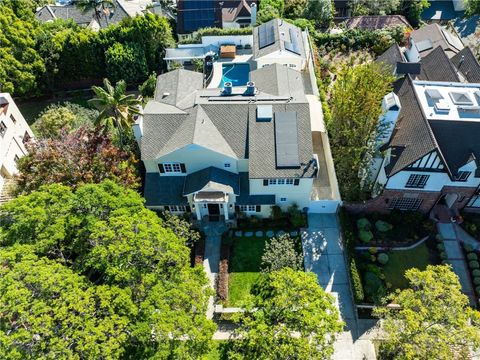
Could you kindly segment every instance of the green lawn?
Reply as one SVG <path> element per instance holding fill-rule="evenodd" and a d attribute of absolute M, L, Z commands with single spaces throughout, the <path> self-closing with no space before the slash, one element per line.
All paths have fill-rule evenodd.
<path fill-rule="evenodd" d="M 233 307 L 242 306 L 242 302 L 248 297 L 252 286 L 258 278 L 260 274 L 261 259 L 267 239 L 254 237 L 239 237 L 234 240 L 232 253 L 230 258 L 229 269 L 229 294 L 228 305 Z"/>
<path fill-rule="evenodd" d="M 29 100 L 21 101 L 17 102 L 17 105 L 29 125 L 33 124 L 43 110 L 50 105 L 60 103 L 67 101 L 73 103 L 83 106 L 88 107 L 88 100 L 92 97 L 90 96 L 86 97 L 67 98 L 65 99 L 59 98 L 35 100 Z"/>
<path fill-rule="evenodd" d="M 385 281 L 391 283 L 393 289 L 399 288 L 403 289 L 408 287 L 408 283 L 404 276 L 405 271 L 411 268 L 417 268 L 423 271 L 430 264 L 429 255 L 429 251 L 425 241 L 424 243 L 410 250 L 400 251 L 392 251 L 388 253 L 389 257 L 389 262 L 384 266 Z"/>

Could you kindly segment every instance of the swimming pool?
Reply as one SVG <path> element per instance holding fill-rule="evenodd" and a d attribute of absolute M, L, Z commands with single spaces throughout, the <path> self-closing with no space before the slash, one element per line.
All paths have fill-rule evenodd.
<path fill-rule="evenodd" d="M 223 88 L 226 82 L 231 82 L 233 86 L 243 86 L 247 84 L 249 80 L 250 65 L 246 63 L 230 63 L 226 64 L 222 64 L 222 79 L 220 83 L 219 88 Z"/>

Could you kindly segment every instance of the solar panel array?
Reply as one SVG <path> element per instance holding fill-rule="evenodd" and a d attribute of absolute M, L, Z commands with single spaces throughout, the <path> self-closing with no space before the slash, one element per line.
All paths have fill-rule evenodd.
<path fill-rule="evenodd" d="M 297 122 L 297 116 L 296 112 L 275 112 L 275 136 L 276 158 L 277 168 L 293 168 L 300 167 L 298 139 Z"/>
<path fill-rule="evenodd" d="M 195 31 L 201 28 L 208 27 L 215 27 L 215 4 L 213 0 L 185 0 L 183 3 L 183 9 L 179 9 L 178 15 L 183 17 L 185 31 Z"/>
<path fill-rule="evenodd" d="M 261 49 L 270 45 L 274 43 L 275 41 L 274 29 L 273 22 L 268 22 L 270 23 L 265 23 L 259 26 L 258 31 L 259 44 L 259 48 Z"/>
<path fill-rule="evenodd" d="M 300 49 L 299 43 L 300 41 L 298 33 L 295 30 L 291 28 L 289 29 L 290 41 L 291 42 L 284 41 L 284 46 L 286 50 L 296 54 L 299 55 L 301 54 Z"/>

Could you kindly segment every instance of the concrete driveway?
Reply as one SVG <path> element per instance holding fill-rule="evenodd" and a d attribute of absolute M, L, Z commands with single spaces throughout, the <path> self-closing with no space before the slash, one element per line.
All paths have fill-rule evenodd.
<path fill-rule="evenodd" d="M 346 324 L 344 331 L 338 338 L 335 347 L 334 359 L 341 360 L 359 360 L 376 358 L 373 344 L 370 340 L 371 336 L 365 332 L 373 326 L 374 322 L 357 319 L 350 288 L 346 262 L 344 256 L 338 220 L 335 214 L 308 214 L 309 228 L 302 233 L 302 242 L 305 260 L 305 270 L 314 272 L 318 278 L 319 284 L 336 298 L 342 319 Z"/>

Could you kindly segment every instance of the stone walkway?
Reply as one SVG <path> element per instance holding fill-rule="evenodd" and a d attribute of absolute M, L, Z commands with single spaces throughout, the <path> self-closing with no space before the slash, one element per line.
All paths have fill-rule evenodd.
<path fill-rule="evenodd" d="M 305 270 L 314 272 L 318 278 L 319 284 L 336 298 L 336 302 L 341 314 L 342 319 L 346 324 L 344 331 L 338 338 L 335 344 L 335 351 L 333 359 L 342 360 L 360 360 L 376 358 L 373 344 L 370 340 L 372 335 L 367 332 L 374 326 L 374 322 L 358 320 L 356 314 L 351 293 L 338 222 L 335 214 L 308 214 L 309 228 L 301 233 L 305 262 Z"/>
<path fill-rule="evenodd" d="M 211 288 L 215 291 L 216 289 L 216 282 L 219 269 L 221 238 L 222 233 L 226 231 L 226 226 L 224 222 L 203 222 L 200 229 L 205 233 L 205 252 L 203 264 L 205 272 L 209 280 Z M 212 320 L 214 312 L 214 302 L 215 296 L 211 296 L 209 300 L 209 304 L 207 312 L 207 318 Z"/>
<path fill-rule="evenodd" d="M 445 247 L 445 251 L 447 255 L 447 259 L 452 266 L 452 268 L 459 278 L 462 288 L 462 292 L 466 294 L 469 297 L 471 305 L 474 306 L 476 301 L 472 284 L 470 279 L 469 270 L 461 246 L 461 242 L 475 242 L 478 247 L 478 242 L 461 229 L 458 224 L 448 223 L 437 223 L 437 229 L 442 236 Z"/>

